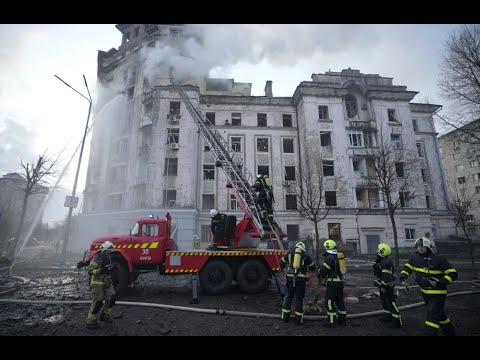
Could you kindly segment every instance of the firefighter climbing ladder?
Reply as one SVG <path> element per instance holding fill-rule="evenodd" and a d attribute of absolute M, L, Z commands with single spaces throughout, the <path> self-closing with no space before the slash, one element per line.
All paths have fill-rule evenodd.
<path fill-rule="evenodd" d="M 230 149 L 227 142 L 208 119 L 203 119 L 201 112 L 192 104 L 186 94 L 180 86 L 176 85 L 175 86 L 185 104 L 188 111 L 198 127 L 200 132 L 223 169 L 230 183 L 241 200 L 239 204 L 242 209 L 251 219 L 262 239 L 265 234 L 260 216 L 255 205 L 256 193 L 251 185 L 254 181 L 254 177 L 243 164 L 241 157 L 232 149 L 230 153 L 227 149 Z M 281 239 L 277 231 L 269 221 L 269 225 L 277 240 L 281 250 L 283 250 Z"/>

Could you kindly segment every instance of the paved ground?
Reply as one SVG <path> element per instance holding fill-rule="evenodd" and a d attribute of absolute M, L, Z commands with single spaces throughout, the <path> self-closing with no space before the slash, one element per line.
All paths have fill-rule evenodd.
<path fill-rule="evenodd" d="M 376 316 L 361 316 L 381 309 L 378 297 L 371 293 L 373 278 L 368 264 L 351 261 L 349 265 L 349 271 L 345 292 L 350 297 L 358 297 L 358 303 L 347 303 L 347 310 L 350 317 L 345 328 L 326 329 L 321 326 L 323 320 L 307 317 L 303 326 L 297 326 L 293 323 L 284 324 L 279 319 L 281 300 L 274 281 L 263 294 L 250 295 L 242 294 L 235 286 L 229 294 L 218 296 L 208 296 L 199 291 L 199 304 L 190 304 L 191 290 L 187 276 L 169 277 L 153 273 L 141 275 L 136 286 L 122 301 L 141 303 L 149 303 L 178 306 L 183 309 L 172 309 L 119 304 L 114 307 L 114 324 L 103 324 L 98 330 L 87 330 L 85 324 L 90 299 L 88 291 L 86 273 L 72 268 L 65 270 L 60 268 L 56 269 L 42 262 L 29 262 L 16 266 L 15 274 L 32 280 L 29 285 L 17 291 L 0 295 L 0 299 L 12 299 L 42 301 L 70 301 L 70 304 L 16 304 L 0 303 L 0 335 L 6 336 L 19 335 L 120 335 L 179 335 L 215 336 L 230 335 L 240 336 L 259 335 L 296 335 L 327 336 L 331 335 L 368 336 L 390 335 L 394 336 L 421 335 L 425 318 L 425 305 L 402 310 L 404 329 L 391 329 Z M 480 336 L 480 293 L 448 297 L 446 309 L 456 327 L 458 335 Z M 456 266 L 461 278 L 448 288 L 451 294 L 480 290 L 480 283 L 475 274 L 462 263 Z M 422 302 L 418 288 L 412 287 L 410 293 L 400 290 L 399 306 L 405 306 Z M 319 288 L 315 281 L 311 281 L 307 291 L 306 301 L 311 301 L 318 295 L 323 298 L 324 288 Z M 9 288 L 5 278 L 0 293 Z"/>

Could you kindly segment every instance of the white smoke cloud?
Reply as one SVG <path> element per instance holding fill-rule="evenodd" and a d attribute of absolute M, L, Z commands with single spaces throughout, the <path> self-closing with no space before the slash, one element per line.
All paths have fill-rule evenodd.
<path fill-rule="evenodd" d="M 172 68 L 172 73 L 175 78 L 182 79 L 189 77 L 201 77 L 208 76 L 211 70 L 215 68 L 228 69 L 240 63 L 255 64 L 265 60 L 274 65 L 294 65 L 300 60 L 311 57 L 316 54 L 331 55 L 357 47 L 367 48 L 374 46 L 378 39 L 378 35 L 373 26 L 349 25 L 320 25 L 272 24 L 266 25 L 244 24 L 230 25 L 204 24 L 184 25 L 183 36 L 173 43 L 157 42 L 156 46 L 144 48 L 141 54 L 143 60 L 145 76 L 152 80 L 159 68 Z M 366 37 L 369 41 L 365 42 Z"/>

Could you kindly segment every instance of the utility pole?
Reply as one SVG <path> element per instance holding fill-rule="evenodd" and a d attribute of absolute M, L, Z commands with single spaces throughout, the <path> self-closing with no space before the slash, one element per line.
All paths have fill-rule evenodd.
<path fill-rule="evenodd" d="M 88 130 L 88 126 L 91 110 L 92 104 L 92 100 L 86 79 L 84 74 L 83 76 L 85 84 L 89 97 L 88 98 L 82 94 L 56 75 L 53 75 L 61 81 L 67 86 L 76 92 L 84 98 L 89 102 L 89 106 L 87 118 L 79 156 L 79 158 L 76 173 L 72 192 L 72 196 L 67 196 L 65 202 L 64 206 L 69 208 L 67 219 L 65 227 L 64 239 L 62 247 L 62 261 L 64 265 L 66 261 L 66 251 L 69 238 L 70 225 L 73 209 L 77 207 L 78 201 L 78 197 L 75 196 L 76 190 L 80 169 L 81 163 L 86 137 Z"/>

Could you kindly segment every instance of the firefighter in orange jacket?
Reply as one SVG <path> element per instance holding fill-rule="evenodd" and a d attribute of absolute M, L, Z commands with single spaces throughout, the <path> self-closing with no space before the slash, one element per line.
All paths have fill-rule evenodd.
<path fill-rule="evenodd" d="M 305 288 L 306 284 L 306 274 L 308 270 L 315 271 L 317 267 L 315 263 L 305 250 L 305 246 L 303 242 L 298 242 L 295 246 L 294 250 L 290 250 L 284 255 L 280 261 L 280 265 L 281 269 L 286 268 L 287 291 L 282 308 L 281 319 L 285 322 L 289 322 L 292 301 L 295 295 L 295 317 L 297 325 L 303 325 L 304 313 L 303 307 L 304 305 Z"/>
<path fill-rule="evenodd" d="M 427 314 L 425 324 L 424 334 L 434 336 L 438 335 L 439 328 L 448 335 L 453 337 L 455 333 L 454 328 L 444 309 L 446 301 L 447 291 L 447 286 L 455 281 L 458 276 L 457 272 L 446 258 L 433 253 L 430 240 L 424 237 L 420 237 L 415 242 L 417 253 L 408 260 L 400 274 L 400 280 L 402 285 L 406 286 L 408 276 L 415 272 L 416 276 L 415 281 L 419 285 L 427 310 Z"/>

